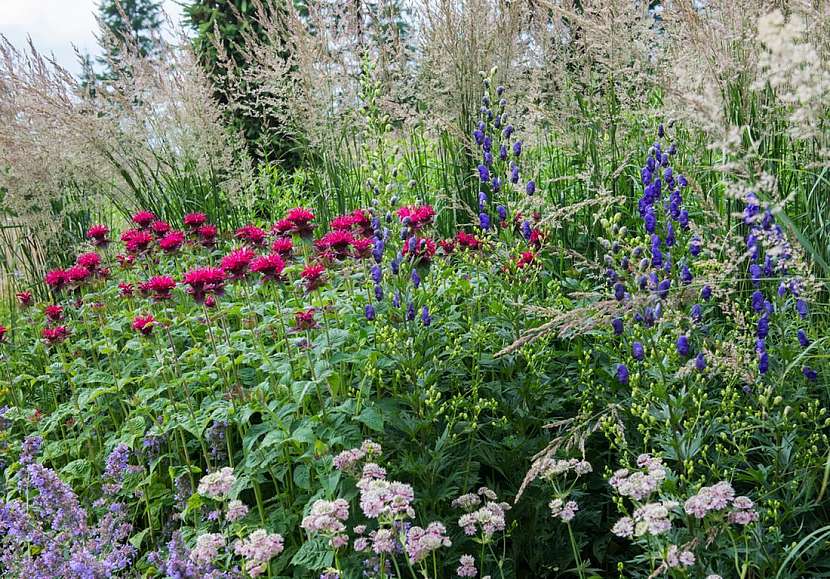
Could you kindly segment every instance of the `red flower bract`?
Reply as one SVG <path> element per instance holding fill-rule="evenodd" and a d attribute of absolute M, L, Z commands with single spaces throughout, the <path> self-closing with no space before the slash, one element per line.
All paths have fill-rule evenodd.
<path fill-rule="evenodd" d="M 170 276 L 156 276 L 140 285 L 140 290 L 147 295 L 151 295 L 156 301 L 170 299 L 172 289 L 176 287 L 176 282 Z"/>
<path fill-rule="evenodd" d="M 317 248 L 323 251 L 327 250 L 331 250 L 335 256 L 341 259 L 347 256 L 349 252 L 349 248 L 355 240 L 353 235 L 350 232 L 341 230 L 336 230 L 328 233 L 316 242 Z"/>
<path fill-rule="evenodd" d="M 74 284 L 78 284 L 88 279 L 91 275 L 90 270 L 85 267 L 79 265 L 75 265 L 65 270 L 65 276 L 67 281 Z"/>
<path fill-rule="evenodd" d="M 46 273 L 44 280 L 48 287 L 57 290 L 61 290 L 68 281 L 65 270 L 61 269 L 55 269 Z"/>
<path fill-rule="evenodd" d="M 355 239 L 352 243 L 354 250 L 355 257 L 359 259 L 366 259 L 372 255 L 373 243 L 372 239 L 361 238 L 363 239 Z"/>
<path fill-rule="evenodd" d="M 153 240 L 153 236 L 149 232 L 142 230 L 131 229 L 123 232 L 121 236 L 121 240 L 124 244 L 127 251 L 132 254 L 140 253 L 147 250 Z"/>
<path fill-rule="evenodd" d="M 161 237 L 168 233 L 171 229 L 171 226 L 166 222 L 161 220 L 157 220 L 152 222 L 151 227 L 152 231 L 157 237 Z"/>
<path fill-rule="evenodd" d="M 305 286 L 307 291 L 311 291 L 323 285 L 325 278 L 325 268 L 321 265 L 307 265 L 301 273 L 301 277 Z"/>
<path fill-rule="evenodd" d="M 263 281 L 278 281 L 280 278 L 285 266 L 283 259 L 277 254 L 270 254 L 272 255 L 258 257 L 251 261 L 250 266 L 251 271 L 259 273 L 263 276 Z"/>
<path fill-rule="evenodd" d="M 201 226 L 197 229 L 197 233 L 200 239 L 202 244 L 207 247 L 210 247 L 214 245 L 217 234 L 217 228 L 213 225 L 208 224 Z"/>
<path fill-rule="evenodd" d="M 22 307 L 28 307 L 32 305 L 33 301 L 33 294 L 28 291 L 20 291 L 22 292 L 17 292 L 16 296 L 19 303 Z"/>
<path fill-rule="evenodd" d="M 124 282 L 118 283 L 119 292 L 122 297 L 129 297 L 133 295 L 133 288 L 132 284 Z"/>
<path fill-rule="evenodd" d="M 92 241 L 94 245 L 99 246 L 105 245 L 110 241 L 106 238 L 110 231 L 107 226 L 98 224 L 100 225 L 94 225 L 89 228 L 86 233 L 86 237 Z"/>
<path fill-rule="evenodd" d="M 300 234 L 302 236 L 308 236 L 313 230 L 314 226 L 311 222 L 315 216 L 310 210 L 298 207 L 290 210 L 284 219 L 292 223 L 292 227 L 291 232 Z"/>
<path fill-rule="evenodd" d="M 359 233 L 365 237 L 371 237 L 373 234 L 372 221 L 369 213 L 362 209 L 355 209 L 351 215 L 355 227 L 356 227 Z"/>
<path fill-rule="evenodd" d="M 280 255 L 284 258 L 290 256 L 293 250 L 293 240 L 289 237 L 280 237 L 275 239 L 271 246 L 272 251 Z"/>
<path fill-rule="evenodd" d="M 145 336 L 150 335 L 156 322 L 152 314 L 149 314 L 145 316 L 140 315 L 135 317 L 132 323 L 132 328 Z"/>
<path fill-rule="evenodd" d="M 45 307 L 44 312 L 47 318 L 52 321 L 58 321 L 63 319 L 63 310 L 62 306 L 58 305 L 49 305 Z"/>
<path fill-rule="evenodd" d="M 259 246 L 263 245 L 266 237 L 266 232 L 260 228 L 252 225 L 246 225 L 236 230 L 235 235 L 236 238 L 242 240 L 255 246 Z"/>
<path fill-rule="evenodd" d="M 213 267 L 198 267 L 184 274 L 183 283 L 188 286 L 187 290 L 192 296 L 197 303 L 203 303 L 207 294 L 221 295 L 224 290 L 225 273 L 222 269 Z"/>
<path fill-rule="evenodd" d="M 434 209 L 429 205 L 416 206 L 406 206 L 398 209 L 397 214 L 401 221 L 405 221 L 408 217 L 408 223 L 414 230 L 424 226 L 431 224 L 435 215 Z"/>
<path fill-rule="evenodd" d="M 247 273 L 249 265 L 256 255 L 251 249 L 244 248 L 231 251 L 228 255 L 224 256 L 221 261 L 221 268 L 230 275 L 232 279 L 240 279 Z"/>
<path fill-rule="evenodd" d="M 143 210 L 136 213 L 132 216 L 132 221 L 142 228 L 147 228 L 152 222 L 156 220 L 156 216 L 150 211 Z"/>
<path fill-rule="evenodd" d="M 184 215 L 183 222 L 185 226 L 192 229 L 196 229 L 200 227 L 206 223 L 207 219 L 206 214 L 199 212 L 191 213 Z"/>
<path fill-rule="evenodd" d="M 458 245 L 463 248 L 470 249 L 477 249 L 481 246 L 481 241 L 471 234 L 461 231 L 457 233 L 456 238 Z"/>
<path fill-rule="evenodd" d="M 175 230 L 168 233 L 157 242 L 159 246 L 164 252 L 171 253 L 176 251 L 183 245 L 185 238 L 184 233 L 180 231 Z"/>
<path fill-rule="evenodd" d="M 97 253 L 93 252 L 90 252 L 79 255 L 76 259 L 76 265 L 84 267 L 92 272 L 95 272 L 101 264 L 101 258 Z"/>
<path fill-rule="evenodd" d="M 317 324 L 314 318 L 315 312 L 316 311 L 312 308 L 304 310 L 298 311 L 295 314 L 295 330 L 308 330 L 317 327 Z"/>
<path fill-rule="evenodd" d="M 330 228 L 333 230 L 350 230 L 355 223 L 355 219 L 353 215 L 349 214 L 350 215 L 344 215 L 338 216 L 332 219 L 330 223 Z"/>
<path fill-rule="evenodd" d="M 42 337 L 45 342 L 50 345 L 61 342 L 67 338 L 69 333 L 65 326 L 58 326 L 54 327 L 47 327 L 42 329 Z"/>
<path fill-rule="evenodd" d="M 535 263 L 535 254 L 529 251 L 527 252 L 523 252 L 519 258 L 516 264 L 517 268 L 522 269 Z"/>

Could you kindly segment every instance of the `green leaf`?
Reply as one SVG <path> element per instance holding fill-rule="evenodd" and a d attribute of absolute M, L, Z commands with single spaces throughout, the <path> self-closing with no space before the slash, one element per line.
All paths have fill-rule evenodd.
<path fill-rule="evenodd" d="M 307 542 L 303 544 L 291 560 L 292 565 L 303 567 L 312 571 L 321 570 L 330 566 L 333 560 L 333 555 L 329 547 L 323 539 L 318 538 Z"/>
<path fill-rule="evenodd" d="M 374 407 L 366 406 L 359 416 L 355 417 L 356 420 L 364 424 L 370 429 L 381 433 L 384 429 L 384 422 L 383 415 Z"/>

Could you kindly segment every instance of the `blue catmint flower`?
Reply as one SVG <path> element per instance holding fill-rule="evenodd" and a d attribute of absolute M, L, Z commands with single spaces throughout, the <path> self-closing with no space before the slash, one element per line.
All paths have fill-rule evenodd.
<path fill-rule="evenodd" d="M 414 237 L 410 237 L 407 243 L 407 248 L 410 255 L 414 255 L 417 249 L 417 245 L 418 241 L 417 238 L 413 236 Z"/>
<path fill-rule="evenodd" d="M 476 143 L 480 146 L 483 144 L 485 134 L 479 129 L 477 129 L 473 131 L 473 136 Z"/>
<path fill-rule="evenodd" d="M 523 220 L 520 228 L 522 235 L 524 239 L 529 241 L 532 235 L 532 229 L 530 224 L 528 220 Z"/>
<path fill-rule="evenodd" d="M 615 335 L 621 335 L 623 332 L 623 320 L 620 318 L 616 318 L 612 320 L 612 326 Z"/>
<path fill-rule="evenodd" d="M 638 286 L 640 290 L 645 290 L 647 286 L 648 282 L 648 278 L 644 275 L 640 275 L 637 279 Z"/>
<path fill-rule="evenodd" d="M 494 175 L 492 178 L 491 183 L 491 187 L 493 192 L 497 192 L 500 191 L 501 185 L 501 180 L 499 177 Z"/>
<path fill-rule="evenodd" d="M 693 276 L 689 268 L 686 264 L 683 264 L 681 268 L 680 275 L 681 282 L 687 285 L 691 283 L 693 279 Z"/>
<path fill-rule="evenodd" d="M 520 156 L 522 152 L 522 142 L 523 141 L 519 140 L 513 143 L 513 153 L 515 157 L 520 157 Z"/>
<path fill-rule="evenodd" d="M 617 301 L 623 301 L 625 294 L 625 286 L 621 283 L 617 282 L 614 286 L 614 296 Z"/>
<path fill-rule="evenodd" d="M 431 324 L 432 318 L 429 313 L 428 307 L 427 306 L 423 306 L 421 314 L 421 319 L 424 326 L 428 326 Z"/>
<path fill-rule="evenodd" d="M 659 248 L 652 248 L 652 254 L 651 265 L 654 267 L 658 267 L 662 266 L 663 262 L 663 255 Z"/>
<path fill-rule="evenodd" d="M 512 134 L 514 130 L 513 126 L 508 124 L 504 128 L 502 132 L 503 138 L 508 139 L 509 139 Z"/>
<path fill-rule="evenodd" d="M 519 167 L 515 163 L 511 162 L 510 171 L 510 180 L 512 184 L 517 184 L 519 180 Z"/>
<path fill-rule="evenodd" d="M 396 290 L 393 295 L 392 304 L 394 307 L 399 308 L 401 305 L 401 295 L 399 290 Z"/>
<path fill-rule="evenodd" d="M 780 298 L 784 298 L 786 296 L 788 289 L 787 285 L 783 282 L 781 282 L 778 288 L 777 293 Z"/>
<path fill-rule="evenodd" d="M 365 307 L 365 311 L 364 311 L 366 319 L 370 321 L 374 320 L 376 315 L 375 309 L 372 304 L 367 304 Z"/>
<path fill-rule="evenodd" d="M 702 247 L 701 239 L 697 236 L 693 236 L 690 241 L 689 246 L 689 251 L 692 256 L 697 257 L 701 253 Z"/>
<path fill-rule="evenodd" d="M 488 201 L 488 196 L 483 192 L 479 192 L 478 198 L 479 210 L 480 211 L 484 211 L 487 203 Z"/>
<path fill-rule="evenodd" d="M 490 151 L 486 151 L 483 156 L 483 163 L 487 168 L 492 167 L 493 163 L 493 156 L 491 152 Z"/>
<path fill-rule="evenodd" d="M 479 222 L 481 229 L 485 230 L 485 231 L 490 229 L 490 216 L 483 212 L 479 216 Z"/>
<path fill-rule="evenodd" d="M 415 289 L 416 289 L 420 286 L 421 280 L 421 279 L 416 269 L 413 269 L 411 275 L 411 279 Z"/>
<path fill-rule="evenodd" d="M 488 152 L 492 151 L 492 141 L 491 137 L 487 136 L 485 136 L 483 140 L 482 147 L 483 151 Z"/>
<path fill-rule="evenodd" d="M 661 122 L 658 126 L 657 133 L 659 138 L 663 138 L 665 134 L 664 126 Z"/>
<path fill-rule="evenodd" d="M 675 243 L 676 238 L 674 229 L 672 224 L 670 222 L 667 227 L 667 232 L 666 239 L 665 243 L 667 247 L 672 247 Z"/>
<path fill-rule="evenodd" d="M 371 275 L 372 279 L 376 284 L 381 282 L 382 278 L 382 270 L 380 265 L 374 265 L 371 269 Z"/>
<path fill-rule="evenodd" d="M 801 299 L 796 300 L 796 310 L 800 317 L 804 319 L 809 315 L 809 309 L 807 303 Z"/>
<path fill-rule="evenodd" d="M 664 153 L 663 152 L 660 156 L 660 162 L 661 166 L 666 167 L 669 163 L 669 159 L 668 154 Z"/>
<path fill-rule="evenodd" d="M 614 284 L 618 279 L 618 275 L 616 271 L 612 268 L 610 268 L 606 270 L 606 275 L 610 284 Z"/>
<path fill-rule="evenodd" d="M 680 356 L 687 357 L 689 354 L 690 347 L 688 337 L 684 335 L 678 337 L 676 344 L 676 348 L 677 352 Z"/>
<path fill-rule="evenodd" d="M 507 159 L 508 155 L 508 150 L 506 145 L 505 144 L 501 144 L 499 148 L 499 158 L 501 161 L 505 161 Z"/>
<path fill-rule="evenodd" d="M 682 188 L 684 188 L 688 186 L 688 182 L 685 176 L 681 174 L 678 178 L 678 185 Z"/>
<path fill-rule="evenodd" d="M 507 218 L 507 211 L 505 206 L 503 205 L 498 205 L 496 208 L 497 213 L 500 221 L 505 221 Z"/>
<path fill-rule="evenodd" d="M 483 163 L 478 166 L 479 177 L 481 182 L 484 183 L 489 182 L 490 176 L 489 169 Z"/>
<path fill-rule="evenodd" d="M 407 321 L 411 321 L 415 319 L 415 310 L 414 303 L 410 302 L 409 302 L 407 306 L 406 315 L 406 319 Z"/>
<path fill-rule="evenodd" d="M 640 342 L 636 341 L 632 345 L 632 355 L 635 360 L 640 361 L 644 359 L 645 355 L 644 348 Z"/>
<path fill-rule="evenodd" d="M 616 372 L 616 378 L 620 384 L 624 385 L 628 384 L 629 380 L 629 370 L 625 364 L 618 364 Z"/>
<path fill-rule="evenodd" d="M 756 338 L 755 343 L 755 351 L 759 354 L 767 350 L 766 349 L 765 338 Z"/>
<path fill-rule="evenodd" d="M 806 366 L 802 368 L 802 372 L 805 378 L 810 381 L 817 381 L 817 372 L 810 367 Z"/>
<path fill-rule="evenodd" d="M 712 295 L 712 288 L 708 285 L 704 285 L 701 290 L 701 294 L 700 295 L 702 300 L 705 301 L 709 301 Z"/>
<path fill-rule="evenodd" d="M 657 294 L 661 299 L 665 299 L 668 295 L 669 290 L 671 285 L 671 279 L 665 279 L 659 283 L 657 290 Z"/>
<path fill-rule="evenodd" d="M 667 181 L 672 180 L 673 178 L 673 169 L 670 167 L 668 167 L 664 169 L 663 174 L 663 178 Z"/>
<path fill-rule="evenodd" d="M 704 353 L 700 351 L 697 355 L 695 359 L 695 368 L 699 371 L 705 370 L 706 366 L 706 359 Z"/>
<path fill-rule="evenodd" d="M 682 209 L 679 213 L 677 219 L 679 224 L 683 230 L 688 230 L 689 226 L 689 215 L 687 209 Z"/>
<path fill-rule="evenodd" d="M 803 329 L 798 329 L 797 333 L 797 337 L 800 344 L 803 348 L 807 348 L 811 343 Z"/>
<path fill-rule="evenodd" d="M 501 97 L 505 90 L 505 87 L 502 85 L 498 85 L 496 88 L 496 92 L 497 96 Z"/>
<path fill-rule="evenodd" d="M 536 190 L 536 186 L 535 181 L 531 180 L 529 180 L 526 185 L 526 194 L 530 196 L 534 194 Z"/>
<path fill-rule="evenodd" d="M 390 261 L 390 267 L 393 274 L 397 275 L 400 270 L 400 265 L 403 259 L 401 254 L 399 253 L 396 257 Z"/>
<path fill-rule="evenodd" d="M 377 301 L 382 301 L 384 297 L 383 287 L 378 284 L 374 286 L 374 291 L 375 297 Z"/>
<path fill-rule="evenodd" d="M 644 186 L 650 184 L 653 176 L 651 172 L 648 167 L 643 167 L 641 170 L 641 181 Z"/>
<path fill-rule="evenodd" d="M 677 150 L 676 144 L 674 143 L 672 143 L 667 151 L 667 152 L 670 156 L 674 156 L 676 154 Z"/>

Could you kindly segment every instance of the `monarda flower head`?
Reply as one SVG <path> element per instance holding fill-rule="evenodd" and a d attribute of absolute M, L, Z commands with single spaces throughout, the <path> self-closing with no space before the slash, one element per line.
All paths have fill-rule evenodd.
<path fill-rule="evenodd" d="M 97 271 L 100 266 L 101 262 L 101 258 L 97 253 L 93 252 L 89 252 L 79 255 L 76 259 L 76 265 L 83 267 L 92 272 Z"/>
<path fill-rule="evenodd" d="M 456 234 L 456 240 L 459 246 L 464 249 L 474 250 L 479 248 L 481 245 L 481 241 L 474 235 L 461 231 Z"/>
<path fill-rule="evenodd" d="M 316 242 L 317 248 L 322 251 L 329 251 L 338 259 L 343 259 L 349 256 L 350 248 L 355 240 L 354 236 L 349 231 L 337 230 L 329 232 Z"/>
<path fill-rule="evenodd" d="M 232 251 L 221 259 L 221 268 L 233 279 L 240 279 L 244 277 L 248 271 L 250 265 L 256 254 L 251 249 L 245 248 L 241 248 Z"/>
<path fill-rule="evenodd" d="M 52 322 L 59 321 L 63 319 L 64 315 L 64 311 L 62 306 L 58 305 L 49 305 L 44 308 L 44 313 L 47 318 Z"/>
<path fill-rule="evenodd" d="M 93 273 L 88 269 L 79 265 L 75 265 L 65 270 L 65 275 L 67 282 L 76 286 L 90 278 Z"/>
<path fill-rule="evenodd" d="M 236 230 L 235 235 L 236 238 L 249 244 L 256 247 L 263 246 L 267 235 L 265 231 L 258 227 L 251 225 L 246 225 Z"/>
<path fill-rule="evenodd" d="M 273 252 L 280 255 L 284 260 L 290 257 L 293 251 L 293 240 L 289 237 L 278 237 L 273 242 L 271 246 L 272 253 Z"/>
<path fill-rule="evenodd" d="M 44 280 L 47 286 L 51 289 L 58 291 L 64 288 L 67 282 L 69 281 L 66 275 L 66 271 L 62 269 L 55 269 L 46 273 Z"/>
<path fill-rule="evenodd" d="M 165 221 L 157 220 L 152 222 L 150 228 L 154 234 L 158 237 L 162 237 L 167 234 L 171 230 L 171 226 Z"/>
<path fill-rule="evenodd" d="M 187 291 L 194 299 L 198 303 L 204 303 L 205 298 L 208 294 L 219 295 L 223 295 L 226 275 L 222 269 L 213 267 L 197 267 L 185 273 L 183 280 L 183 284 L 187 286 Z"/>
<path fill-rule="evenodd" d="M 140 333 L 144 336 L 149 336 L 151 333 L 156 321 L 152 313 L 144 316 L 140 315 L 135 317 L 132 323 L 132 329 Z"/>
<path fill-rule="evenodd" d="M 318 326 L 316 320 L 314 319 L 315 311 L 312 307 L 308 309 L 295 312 L 295 320 L 294 329 L 297 331 L 301 331 L 313 329 Z"/>
<path fill-rule="evenodd" d="M 309 264 L 301 271 L 301 278 L 306 290 L 310 292 L 322 286 L 325 282 L 325 267 L 318 264 Z"/>
<path fill-rule="evenodd" d="M 86 236 L 95 246 L 102 247 L 106 246 L 109 242 L 108 236 L 110 230 L 106 225 L 92 225 L 86 232 Z"/>
<path fill-rule="evenodd" d="M 264 281 L 280 281 L 282 273 L 285 267 L 285 263 L 281 256 L 275 253 L 270 255 L 257 257 L 250 262 L 250 271 L 261 274 Z"/>
<path fill-rule="evenodd" d="M 184 226 L 192 230 L 197 229 L 203 225 L 207 223 L 207 218 L 205 214 L 200 212 L 196 212 L 184 215 L 183 222 Z"/>
<path fill-rule="evenodd" d="M 171 231 L 165 235 L 157 242 L 160 249 L 167 253 L 172 253 L 178 251 L 185 241 L 185 236 L 183 232 L 179 231 Z"/>
<path fill-rule="evenodd" d="M 312 233 L 314 226 L 312 223 L 315 217 L 313 213 L 309 210 L 304 208 L 299 207 L 289 210 L 285 218 L 288 221 L 292 223 L 292 233 L 296 233 L 304 237 L 309 235 Z"/>
<path fill-rule="evenodd" d="M 53 345 L 64 341 L 69 335 L 68 329 L 64 326 L 56 326 L 54 327 L 49 327 L 43 328 L 41 334 L 44 341 L 47 345 Z"/>
<path fill-rule="evenodd" d="M 201 226 L 197 228 L 197 234 L 202 245 L 206 247 L 211 247 L 215 244 L 215 240 L 218 232 L 216 226 L 210 224 L 206 224 Z"/>
<path fill-rule="evenodd" d="M 531 250 L 526 252 L 522 252 L 519 258 L 516 263 L 516 267 L 519 269 L 523 269 L 531 266 L 535 264 L 536 258 L 535 254 Z"/>
<path fill-rule="evenodd" d="M 172 289 L 176 287 L 176 282 L 170 276 L 156 276 L 140 285 L 140 290 L 144 293 L 151 296 L 154 300 L 159 301 L 172 298 L 171 293 Z"/>
<path fill-rule="evenodd" d="M 135 255 L 147 251 L 153 241 L 153 235 L 147 231 L 139 229 L 131 229 L 124 231 L 121 235 L 121 239 L 128 253 Z"/>
<path fill-rule="evenodd" d="M 156 220 L 156 215 L 149 211 L 143 210 L 139 211 L 132 216 L 132 221 L 141 228 L 145 229 L 150 226 L 152 222 Z"/>
<path fill-rule="evenodd" d="M 433 207 L 429 205 L 415 205 L 402 207 L 396 212 L 401 221 L 408 219 L 407 224 L 413 229 L 418 229 L 430 225 L 433 221 L 435 214 Z"/>
<path fill-rule="evenodd" d="M 28 291 L 22 291 L 16 293 L 16 297 L 19 304 L 23 307 L 30 307 L 33 303 L 33 294 Z"/>
<path fill-rule="evenodd" d="M 354 253 L 354 257 L 358 259 L 367 259 L 371 256 L 374 243 L 370 238 L 358 238 L 353 241 L 352 245 Z"/>

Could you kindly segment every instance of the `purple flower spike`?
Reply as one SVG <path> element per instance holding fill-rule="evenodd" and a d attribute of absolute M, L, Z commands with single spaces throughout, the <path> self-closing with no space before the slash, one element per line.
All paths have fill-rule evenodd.
<path fill-rule="evenodd" d="M 625 364 L 620 364 L 617 366 L 616 375 L 617 379 L 620 384 L 624 385 L 628 384 L 629 380 L 629 370 Z"/>
<path fill-rule="evenodd" d="M 632 345 L 632 355 L 635 360 L 640 361 L 644 360 L 645 354 L 643 345 L 639 342 L 634 342 Z"/>

